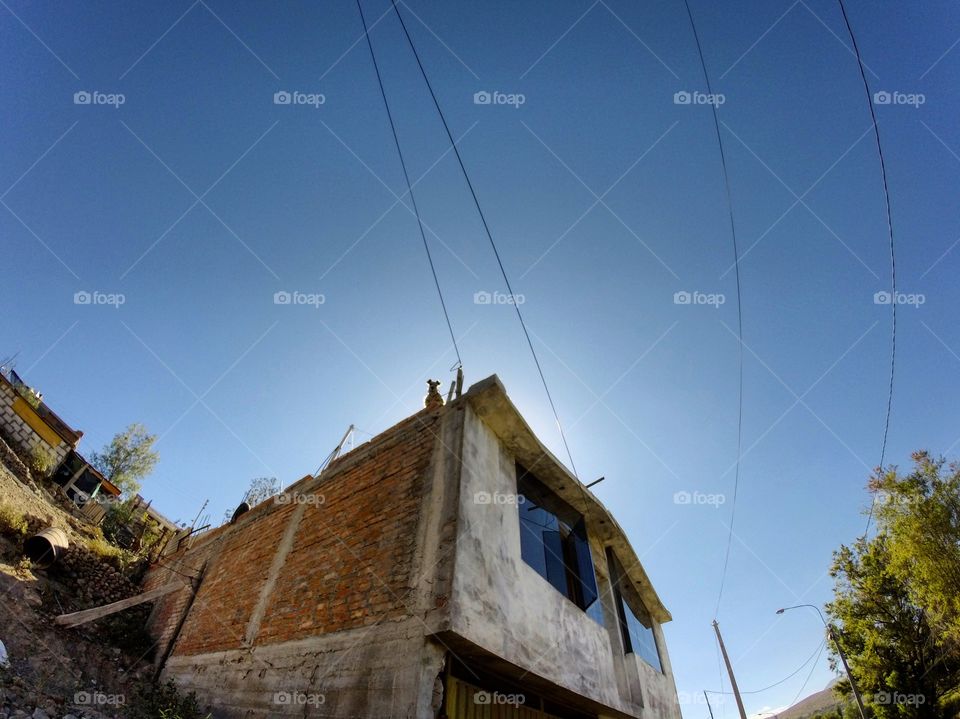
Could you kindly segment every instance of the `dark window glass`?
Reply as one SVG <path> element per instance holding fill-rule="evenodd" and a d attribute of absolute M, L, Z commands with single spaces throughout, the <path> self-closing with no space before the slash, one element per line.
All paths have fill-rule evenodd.
<path fill-rule="evenodd" d="M 608 563 L 614 583 L 614 591 L 624 644 L 625 653 L 634 653 L 659 672 L 662 672 L 662 668 L 653 627 L 652 619 L 638 597 L 627 597 L 626 594 L 636 594 L 628 589 L 621 590 L 629 580 L 612 551 L 608 548 Z"/>
<path fill-rule="evenodd" d="M 521 540 L 521 555 L 523 560 L 560 592 L 585 611 L 596 606 L 596 611 L 589 612 L 593 617 L 599 610 L 598 592 L 584 518 L 517 465 L 518 493 L 524 498 L 518 505 Z"/>
<path fill-rule="evenodd" d="M 646 612 L 640 613 L 641 619 L 622 596 L 621 601 L 625 618 L 628 636 L 631 650 L 647 663 L 659 672 L 662 670 L 651 619 Z"/>

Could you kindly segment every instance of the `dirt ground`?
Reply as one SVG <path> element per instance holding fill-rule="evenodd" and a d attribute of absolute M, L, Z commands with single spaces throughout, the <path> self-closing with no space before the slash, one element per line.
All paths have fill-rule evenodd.
<path fill-rule="evenodd" d="M 11 666 L 0 679 L 0 716 L 16 716 L 14 706 L 30 715 L 32 709 L 39 708 L 51 717 L 104 717 L 113 715 L 107 707 L 89 707 L 89 697 L 96 694 L 112 696 L 126 695 L 140 678 L 149 677 L 150 667 L 142 658 L 124 656 L 120 650 L 107 646 L 99 636 L 96 623 L 78 629 L 64 629 L 53 624 L 54 617 L 58 614 L 58 591 L 62 597 L 62 588 L 43 571 L 30 569 L 21 564 L 18 546 L 0 537 L 0 638 L 7 650 Z M 41 519 L 44 525 L 58 527 L 66 531 L 72 543 L 80 541 L 91 532 L 81 522 L 35 493 L 0 464 L 0 499 L 22 511 L 25 515 Z"/>

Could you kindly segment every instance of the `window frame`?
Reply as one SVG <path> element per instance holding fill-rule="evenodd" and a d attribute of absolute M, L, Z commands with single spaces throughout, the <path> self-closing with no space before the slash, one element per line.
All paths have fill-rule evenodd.
<path fill-rule="evenodd" d="M 591 549 L 583 515 L 550 490 L 522 465 L 515 463 L 518 500 L 518 522 L 521 535 L 520 547 L 522 560 L 559 593 L 589 615 L 589 609 L 595 604 L 601 603 L 593 553 Z M 561 556 L 553 552 L 543 540 L 542 533 L 533 539 L 544 552 L 543 570 L 528 557 L 531 538 L 525 537 L 525 533 L 533 533 L 523 513 L 536 509 L 550 516 L 557 526 L 556 533 L 560 543 Z M 563 568 L 562 586 L 556 574 L 556 560 Z M 550 529 L 546 524 L 537 526 Z M 546 553 L 554 554 L 552 560 Z M 555 570 L 551 578 L 551 566 Z"/>
<path fill-rule="evenodd" d="M 663 667 L 662 651 L 655 627 L 655 621 L 639 594 L 630 582 L 628 577 L 612 548 L 607 547 L 607 562 L 611 577 L 613 591 L 624 654 L 633 654 L 651 668 L 661 674 L 665 673 Z M 634 642 L 630 632 L 630 624 L 626 614 L 627 610 L 639 624 L 643 625 L 641 614 L 649 619 L 650 627 L 643 627 L 649 631 L 656 657 L 656 664 L 652 663 L 638 647 L 634 647 Z M 638 613 L 635 607 L 639 605 L 642 609 L 642 613 Z M 622 587 L 628 588 L 626 593 L 622 592 Z"/>

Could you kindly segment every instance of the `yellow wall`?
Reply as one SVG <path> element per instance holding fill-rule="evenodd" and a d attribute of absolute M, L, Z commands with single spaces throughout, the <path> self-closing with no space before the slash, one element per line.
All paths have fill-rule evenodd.
<path fill-rule="evenodd" d="M 43 421 L 28 402 L 19 396 L 14 399 L 12 407 L 15 413 L 39 436 L 48 444 L 52 447 L 57 447 L 62 441 L 61 437 Z"/>

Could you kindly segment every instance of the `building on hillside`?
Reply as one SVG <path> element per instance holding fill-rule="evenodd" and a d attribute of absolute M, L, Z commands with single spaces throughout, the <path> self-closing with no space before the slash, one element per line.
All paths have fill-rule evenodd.
<path fill-rule="evenodd" d="M 71 428 L 42 401 L 42 397 L 25 384 L 13 369 L 2 367 L 0 371 L 0 426 L 6 439 L 13 442 L 20 451 L 28 455 L 37 450 L 47 453 L 53 461 L 54 467 L 58 467 L 79 442 L 84 433 Z"/>
<path fill-rule="evenodd" d="M 426 408 L 332 462 L 318 477 L 308 476 L 224 526 L 192 538 L 149 570 L 145 590 L 182 585 L 156 602 L 149 622 L 159 647 L 156 660 L 162 675 L 195 692 L 216 717 L 298 717 L 591 719 L 611 718 L 680 719 L 678 696 L 661 625 L 671 619 L 624 534 L 610 513 L 537 439 L 494 375 L 444 406 L 432 386 Z"/>
<path fill-rule="evenodd" d="M 108 498 L 118 498 L 122 491 L 94 467 L 78 452 L 71 450 L 54 473 L 51 478 L 55 483 L 61 486 L 65 494 L 78 506 L 83 506 L 89 499 Z"/>
<path fill-rule="evenodd" d="M 119 489 L 91 465 L 76 450 L 84 432 L 72 428 L 45 404 L 41 396 L 25 383 L 11 367 L 0 367 L 0 437 L 16 446 L 10 448 L 29 458 L 38 452 L 48 457 L 50 478 L 62 487 L 67 497 L 81 507 L 92 497 L 115 498 L 122 494 Z M 95 516 L 102 517 L 102 511 L 97 511 Z"/>

